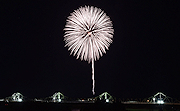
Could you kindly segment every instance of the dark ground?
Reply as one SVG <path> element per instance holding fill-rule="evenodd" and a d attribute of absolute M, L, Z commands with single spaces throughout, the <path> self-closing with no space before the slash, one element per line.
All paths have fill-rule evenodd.
<path fill-rule="evenodd" d="M 2 110 L 3 111 L 17 111 L 15 110 L 20 111 L 125 111 L 124 106 L 120 104 L 98 104 L 100 103 L 95 104 L 89 103 L 90 104 L 86 103 L 61 103 L 63 104 L 55 103 L 40 103 L 30 102 L 28 103 L 9 103 L 1 104 L 0 110 L 1 108 Z"/>
<path fill-rule="evenodd" d="M 180 106 L 178 105 L 161 105 L 145 104 L 147 105 L 141 104 L 142 105 L 135 104 L 137 105 L 131 104 L 127 104 L 115 103 L 111 104 L 97 103 L 41 103 L 33 102 L 15 103 L 6 103 L 2 102 L 1 101 L 0 106 L 1 111 L 180 111 Z"/>

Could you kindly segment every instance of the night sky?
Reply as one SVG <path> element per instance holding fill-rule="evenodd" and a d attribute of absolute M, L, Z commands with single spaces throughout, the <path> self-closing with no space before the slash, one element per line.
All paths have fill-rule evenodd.
<path fill-rule="evenodd" d="M 113 42 L 110 46 L 109 50 L 99 60 L 95 62 L 95 72 L 96 88 L 95 86 L 96 96 L 106 91 L 117 98 L 146 98 L 152 96 L 158 92 L 162 92 L 168 96 L 180 99 L 180 50 L 179 40 L 180 23 L 178 18 L 180 0 L 170 0 L 166 2 L 162 0 L 121 0 L 115 1 L 111 0 L 107 1 L 97 0 L 76 0 L 72 2 L 67 0 L 61 1 L 48 1 L 44 0 L 24 1 L 19 2 L 4 0 L 0 2 L 0 57 L 0 99 L 11 95 L 15 92 L 19 92 L 29 98 L 41 98 L 50 96 L 58 91 L 62 92 L 65 96 L 76 98 L 77 97 L 93 97 L 91 90 L 92 89 L 91 70 L 91 64 L 85 61 L 77 60 L 76 57 L 73 57 L 64 45 L 63 37 L 64 33 L 63 29 L 69 14 L 81 6 L 92 5 L 102 9 L 112 19 L 114 30 L 114 35 Z"/>

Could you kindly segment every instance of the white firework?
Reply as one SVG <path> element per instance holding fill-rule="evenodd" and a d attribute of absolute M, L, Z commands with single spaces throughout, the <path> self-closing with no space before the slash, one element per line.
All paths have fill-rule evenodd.
<path fill-rule="evenodd" d="M 93 86 L 92 90 L 93 94 L 95 94 L 94 90 L 95 86 L 94 73 L 94 61 L 98 60 L 106 51 L 112 42 L 112 40 L 114 32 L 112 21 L 110 19 L 100 8 L 98 8 L 91 6 L 84 6 L 86 7 L 81 7 L 70 14 L 70 15 L 67 19 L 67 21 L 64 29 L 65 33 L 64 35 L 65 47 L 68 47 L 68 51 L 69 50 L 72 52 L 69 54 L 73 54 L 73 56 L 77 56 L 77 60 L 79 58 L 82 60 L 88 61 L 88 63 L 92 62 L 92 74 Z"/>

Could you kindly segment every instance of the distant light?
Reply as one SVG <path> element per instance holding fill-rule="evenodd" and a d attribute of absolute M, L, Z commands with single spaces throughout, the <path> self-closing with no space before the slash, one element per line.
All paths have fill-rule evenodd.
<path fill-rule="evenodd" d="M 18 99 L 18 102 L 22 102 L 22 99 Z"/>
<path fill-rule="evenodd" d="M 58 102 L 61 102 L 61 99 L 58 99 Z"/>
<path fill-rule="evenodd" d="M 0 99 L 0 101 L 4 101 L 4 99 Z"/>
<path fill-rule="evenodd" d="M 155 98 L 153 98 L 153 101 L 155 101 Z"/>
<path fill-rule="evenodd" d="M 164 104 L 164 101 L 162 100 L 158 100 L 157 103 L 160 104 Z"/>
<path fill-rule="evenodd" d="M 107 104 L 109 101 L 109 99 L 106 99 Z"/>

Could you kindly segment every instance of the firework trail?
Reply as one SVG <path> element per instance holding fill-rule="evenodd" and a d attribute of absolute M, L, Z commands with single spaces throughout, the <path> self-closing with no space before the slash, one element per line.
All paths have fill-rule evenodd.
<path fill-rule="evenodd" d="M 94 96 L 95 93 L 94 88 L 95 88 L 94 69 L 94 61 L 98 60 L 102 55 L 103 57 L 103 53 L 106 53 L 106 51 L 112 42 L 112 40 L 114 32 L 113 25 L 109 17 L 99 8 L 98 8 L 91 6 L 84 6 L 86 7 L 81 7 L 70 14 L 71 15 L 67 18 L 65 27 L 64 29 L 65 33 L 64 35 L 65 47 L 68 47 L 68 51 L 69 50 L 72 52 L 69 54 L 73 54 L 73 56 L 77 56 L 77 60 L 79 58 L 82 60 L 88 61 L 88 63 L 92 62 L 92 76 L 93 86 L 92 91 Z"/>

